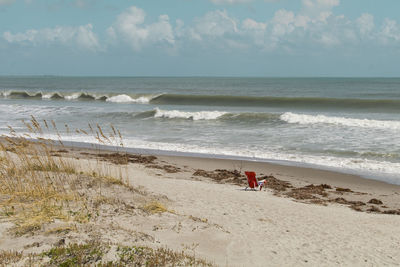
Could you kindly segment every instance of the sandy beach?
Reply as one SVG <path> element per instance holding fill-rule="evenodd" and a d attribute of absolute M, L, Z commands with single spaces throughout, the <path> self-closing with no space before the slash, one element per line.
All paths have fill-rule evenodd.
<path fill-rule="evenodd" d="M 0 266 L 32 267 L 197 266 L 245 267 L 340 266 L 400 266 L 400 1 L 289 0 L 175 0 L 161 1 L 39 0 L 0 0 Z"/>
<path fill-rule="evenodd" d="M 169 156 L 144 156 L 120 154 L 111 151 L 99 151 L 67 147 L 61 149 L 58 147 L 51 151 L 51 157 L 67 162 L 81 175 L 97 172 L 86 185 L 83 176 L 78 176 L 83 186 L 78 190 L 93 214 L 86 220 L 54 217 L 25 232 L 16 231 L 18 223 L 11 215 L 6 215 L 4 201 L 0 227 L 0 246 L 2 265 L 14 264 L 18 266 L 47 264 L 57 266 L 60 262 L 54 259 L 47 251 L 70 246 L 72 244 L 107 244 L 99 258 L 80 262 L 88 264 L 114 262 L 129 266 L 129 261 L 121 261 L 120 247 L 142 246 L 150 249 L 165 248 L 199 259 L 194 265 L 239 266 L 304 266 L 308 265 L 341 266 L 393 266 L 400 262 L 398 250 L 400 243 L 400 187 L 356 176 L 314 169 L 245 161 Z M 256 191 L 244 190 L 247 180 L 243 175 L 246 170 L 255 171 L 259 176 L 267 179 L 266 190 Z M 100 186 L 93 185 L 95 180 L 100 178 Z M 188 265 L 182 261 L 178 265 Z"/>

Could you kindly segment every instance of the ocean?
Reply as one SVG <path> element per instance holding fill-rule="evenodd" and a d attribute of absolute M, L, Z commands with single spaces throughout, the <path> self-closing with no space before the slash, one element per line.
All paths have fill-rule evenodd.
<path fill-rule="evenodd" d="M 365 177 L 400 185 L 400 79 L 396 78 L 224 78 L 190 77 L 186 78 L 134 77 L 108 77 L 2 76 L 0 80 L 0 134 L 9 134 L 9 125 L 19 133 L 28 132 L 23 122 L 34 116 L 38 121 L 55 121 L 63 140 L 81 143 L 95 143 L 97 139 L 74 131 L 80 129 L 88 130 L 88 124 L 94 125 L 99 124 L 106 132 L 112 123 L 122 133 L 125 147 L 174 154 L 182 154 L 276 162 L 284 164 L 314 167 L 361 175 Z M 46 137 L 57 138 L 53 130 L 43 132 Z"/>

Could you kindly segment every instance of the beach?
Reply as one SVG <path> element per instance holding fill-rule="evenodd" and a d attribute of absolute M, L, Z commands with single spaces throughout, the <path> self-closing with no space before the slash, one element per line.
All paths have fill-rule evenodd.
<path fill-rule="evenodd" d="M 400 261 L 398 250 L 400 243 L 400 152 L 397 132 L 400 128 L 398 87 L 400 79 L 372 78 L 201 78 L 76 77 L 0 77 L 0 261 L 0 265 L 33 266 L 87 265 L 120 266 L 289 266 L 297 265 L 354 266 L 397 265 Z M 248 185 L 245 171 L 254 171 L 258 179 L 266 181 L 262 190 L 245 190 Z"/>
<path fill-rule="evenodd" d="M 97 267 L 132 266 L 194 266 L 261 267 L 268 266 L 400 266 L 400 24 L 400 1 L 386 1 L 384 5 L 377 1 L 308 0 L 294 1 L 269 0 L 141 1 L 57 0 L 0 0 L 0 266 Z"/>
<path fill-rule="evenodd" d="M 13 264 L 22 266 L 28 262 L 27 254 L 35 253 L 34 262 L 51 263 L 42 253 L 52 248 L 76 243 L 83 244 L 94 242 L 98 244 L 108 244 L 108 248 L 99 260 L 88 263 L 108 262 L 118 259 L 119 247 L 145 246 L 153 249 L 164 248 L 182 252 L 216 266 L 269 266 L 318 265 L 333 266 L 337 265 L 368 266 L 397 265 L 400 260 L 398 250 L 400 243 L 400 187 L 382 182 L 351 175 L 322 170 L 257 162 L 204 158 L 150 155 L 138 156 L 111 151 L 70 147 L 53 147 L 50 156 L 68 162 L 80 173 L 98 172 L 97 178 L 102 177 L 114 177 L 122 182 L 106 182 L 85 199 L 88 204 L 100 196 L 105 200 L 96 205 L 97 215 L 84 222 L 71 219 L 52 219 L 21 235 L 16 233 L 12 217 L 2 216 L 0 227 L 0 250 L 23 252 L 23 256 Z M 260 191 L 245 190 L 247 180 L 242 176 L 245 171 L 255 171 L 259 177 L 266 176 L 267 187 Z M 82 189 L 87 190 L 97 188 L 93 185 Z M 194 265 L 203 265 L 202 261 Z"/>

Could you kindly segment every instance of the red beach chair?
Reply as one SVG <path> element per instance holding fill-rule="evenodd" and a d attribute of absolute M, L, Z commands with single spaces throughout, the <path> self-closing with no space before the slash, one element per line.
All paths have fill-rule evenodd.
<path fill-rule="evenodd" d="M 250 188 L 255 190 L 258 186 L 262 191 L 262 187 L 266 184 L 266 180 L 258 181 L 257 182 L 256 173 L 254 172 L 247 172 L 246 170 L 245 175 L 246 175 L 248 180 L 248 184 L 249 186 L 244 189 L 247 190 L 247 188 Z"/>

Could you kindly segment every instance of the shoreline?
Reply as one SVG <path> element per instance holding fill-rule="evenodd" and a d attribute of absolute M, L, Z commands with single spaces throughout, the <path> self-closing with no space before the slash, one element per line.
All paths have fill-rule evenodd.
<path fill-rule="evenodd" d="M 323 174 L 330 174 L 330 176 L 335 177 L 339 180 L 342 180 L 344 176 L 352 180 L 353 179 L 361 179 L 395 186 L 400 188 L 400 181 L 397 183 L 392 183 L 385 179 L 391 176 L 366 174 L 361 172 L 354 171 L 347 169 L 325 166 L 302 162 L 281 160 L 244 157 L 230 155 L 210 154 L 175 151 L 137 148 L 103 145 L 91 143 L 79 142 L 63 141 L 66 145 L 68 147 L 79 149 L 86 149 L 113 152 L 119 151 L 119 152 L 154 156 L 168 158 L 191 158 L 194 160 L 214 160 L 224 162 L 224 161 L 241 162 L 245 162 L 251 165 L 253 164 L 258 166 L 264 164 L 278 170 L 286 169 L 291 170 L 290 173 L 297 172 L 294 170 L 308 170 L 316 175 Z M 379 179 L 380 176 L 384 179 Z M 93 148 L 97 146 L 99 148 Z"/>
<path fill-rule="evenodd" d="M 286 168 L 296 170 L 313 170 L 317 173 L 322 172 L 320 173 L 337 174 L 333 177 L 339 177 L 344 176 L 368 180 L 395 186 L 400 188 L 400 179 L 396 184 L 389 181 L 387 181 L 394 177 L 388 175 L 380 174 L 374 175 L 347 169 L 319 165 L 308 163 L 293 161 L 271 159 L 255 158 L 229 155 L 213 154 L 197 153 L 176 151 L 138 148 L 130 147 L 125 147 L 92 143 L 69 141 L 62 141 L 68 147 L 78 149 L 88 149 L 94 151 L 101 151 L 130 153 L 134 154 L 158 156 L 160 157 L 181 158 L 190 158 L 202 160 L 203 159 L 226 161 L 240 162 L 255 163 L 255 165 L 263 164 L 271 166 L 281 166 L 278 169 Z M 38 139 L 31 139 L 32 142 Z M 60 141 L 53 141 L 57 143 Z"/>

